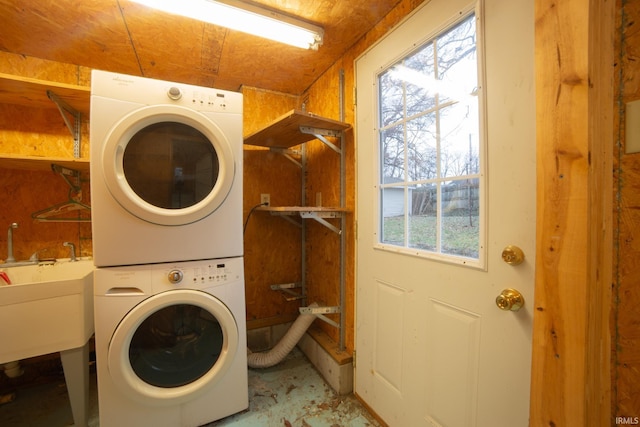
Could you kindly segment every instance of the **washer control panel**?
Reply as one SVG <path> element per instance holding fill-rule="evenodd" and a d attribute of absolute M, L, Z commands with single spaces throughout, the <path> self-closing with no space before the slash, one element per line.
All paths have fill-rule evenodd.
<path fill-rule="evenodd" d="M 159 265 L 157 266 L 160 271 L 156 271 L 156 274 L 161 274 L 164 278 L 163 283 L 171 285 L 172 288 L 192 288 L 197 289 L 211 286 L 220 285 L 240 280 L 243 275 L 243 264 L 242 260 L 234 259 L 220 259 L 215 260 Z"/>

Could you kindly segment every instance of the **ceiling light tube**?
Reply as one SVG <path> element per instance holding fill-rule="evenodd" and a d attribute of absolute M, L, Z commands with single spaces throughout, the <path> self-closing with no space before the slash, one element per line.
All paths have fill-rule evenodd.
<path fill-rule="evenodd" d="M 166 12 L 191 18 L 235 30 L 251 34 L 302 48 L 316 50 L 323 42 L 324 32 L 322 28 L 285 15 L 236 0 L 182 0 L 132 0 L 136 2 Z"/>

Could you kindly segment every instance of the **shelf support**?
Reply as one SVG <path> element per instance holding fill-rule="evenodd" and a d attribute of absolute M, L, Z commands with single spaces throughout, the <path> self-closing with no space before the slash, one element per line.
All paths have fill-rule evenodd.
<path fill-rule="evenodd" d="M 271 290 L 280 291 L 283 295 L 287 302 L 303 299 L 305 298 L 305 296 L 296 292 L 292 289 L 301 289 L 301 283 L 293 283 L 279 284 L 275 284 L 270 286 Z"/>
<path fill-rule="evenodd" d="M 339 213 L 333 212 L 323 212 L 308 211 L 304 212 L 300 212 L 301 218 L 306 219 L 313 219 L 337 234 L 340 235 L 342 234 L 342 230 L 325 220 L 324 218 L 335 218 L 343 216 Z"/>
<path fill-rule="evenodd" d="M 74 140 L 74 158 L 81 158 L 81 125 L 82 117 L 81 113 L 76 110 L 60 98 L 53 92 L 51 90 L 47 90 L 47 95 L 49 99 L 55 103 Z M 72 123 L 69 116 L 71 115 Z"/>
<path fill-rule="evenodd" d="M 341 149 L 326 139 L 325 136 L 329 136 L 338 138 L 342 136 L 342 132 L 326 129 L 322 129 L 305 126 L 300 126 L 299 130 L 301 133 L 310 134 L 314 136 L 334 151 L 339 154 L 341 154 Z"/>
<path fill-rule="evenodd" d="M 299 310 L 300 314 L 308 314 L 315 315 L 319 319 L 337 328 L 340 328 L 340 324 L 325 316 L 325 314 L 339 314 L 341 310 L 339 306 L 326 306 L 324 307 L 300 307 Z"/>
<path fill-rule="evenodd" d="M 271 216 L 278 216 L 292 224 L 301 229 L 302 225 L 302 224 L 291 218 L 289 213 L 286 212 L 270 211 Z"/>
<path fill-rule="evenodd" d="M 301 162 L 294 157 L 292 156 L 296 155 L 300 155 L 300 152 L 296 150 L 286 149 L 285 149 L 278 147 L 271 147 L 268 149 L 272 152 L 274 152 L 282 155 L 293 163 L 300 168 L 303 166 Z"/>

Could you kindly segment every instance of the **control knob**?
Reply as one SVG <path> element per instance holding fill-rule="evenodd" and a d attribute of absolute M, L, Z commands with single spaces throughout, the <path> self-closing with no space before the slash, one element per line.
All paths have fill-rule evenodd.
<path fill-rule="evenodd" d="M 180 88 L 174 86 L 170 88 L 167 93 L 168 97 L 173 100 L 179 100 L 182 96 L 182 92 L 180 89 Z"/>
<path fill-rule="evenodd" d="M 176 284 L 182 281 L 184 275 L 182 271 L 177 269 L 169 272 L 168 276 L 168 280 L 173 284 Z"/>

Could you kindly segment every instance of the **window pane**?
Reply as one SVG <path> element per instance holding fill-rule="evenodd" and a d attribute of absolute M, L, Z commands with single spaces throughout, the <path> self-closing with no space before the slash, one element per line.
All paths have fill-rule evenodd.
<path fill-rule="evenodd" d="M 405 151 L 403 125 L 398 125 L 382 132 L 381 137 L 381 145 L 382 151 L 381 156 L 383 173 L 381 182 L 383 182 L 388 178 L 399 178 L 401 181 L 405 179 L 404 173 L 405 167 Z"/>
<path fill-rule="evenodd" d="M 424 250 L 433 251 L 437 251 L 437 232 L 438 228 L 437 217 L 437 184 L 424 184 L 415 187 L 410 190 L 411 210 L 411 214 L 409 218 L 409 247 Z"/>
<path fill-rule="evenodd" d="M 403 116 L 403 92 L 401 83 L 394 77 L 392 71 L 388 71 L 379 76 L 380 118 L 380 127 L 382 128 L 401 120 Z"/>
<path fill-rule="evenodd" d="M 391 186 L 381 188 L 381 193 L 382 231 L 381 242 L 400 246 L 404 246 L 405 234 L 405 186 Z"/>
<path fill-rule="evenodd" d="M 437 39 L 437 72 L 438 78 L 441 82 L 441 93 L 440 102 L 451 100 L 458 102 L 464 97 L 474 92 L 478 85 L 477 78 L 476 39 L 475 17 L 471 16 L 467 19 Z"/>
<path fill-rule="evenodd" d="M 407 122 L 408 166 L 408 181 L 416 181 L 437 178 L 437 155 L 436 124 L 436 113 L 434 112 L 411 120 Z"/>
<path fill-rule="evenodd" d="M 444 108 L 440 112 L 441 161 L 441 175 L 444 177 L 452 177 L 461 176 L 478 173 L 479 162 L 478 158 L 479 148 L 477 115 L 475 111 L 471 111 L 471 107 L 468 105 L 457 103 Z"/>
<path fill-rule="evenodd" d="M 442 253 L 468 257 L 477 258 L 479 253 L 479 183 L 478 179 L 450 181 L 442 185 Z"/>
<path fill-rule="evenodd" d="M 430 43 L 416 53 L 406 58 L 402 75 L 407 83 L 406 87 L 407 107 L 407 116 L 411 116 L 434 108 L 436 103 L 435 97 L 436 93 L 433 83 L 435 80 L 434 55 L 434 48 L 432 43 Z"/>

